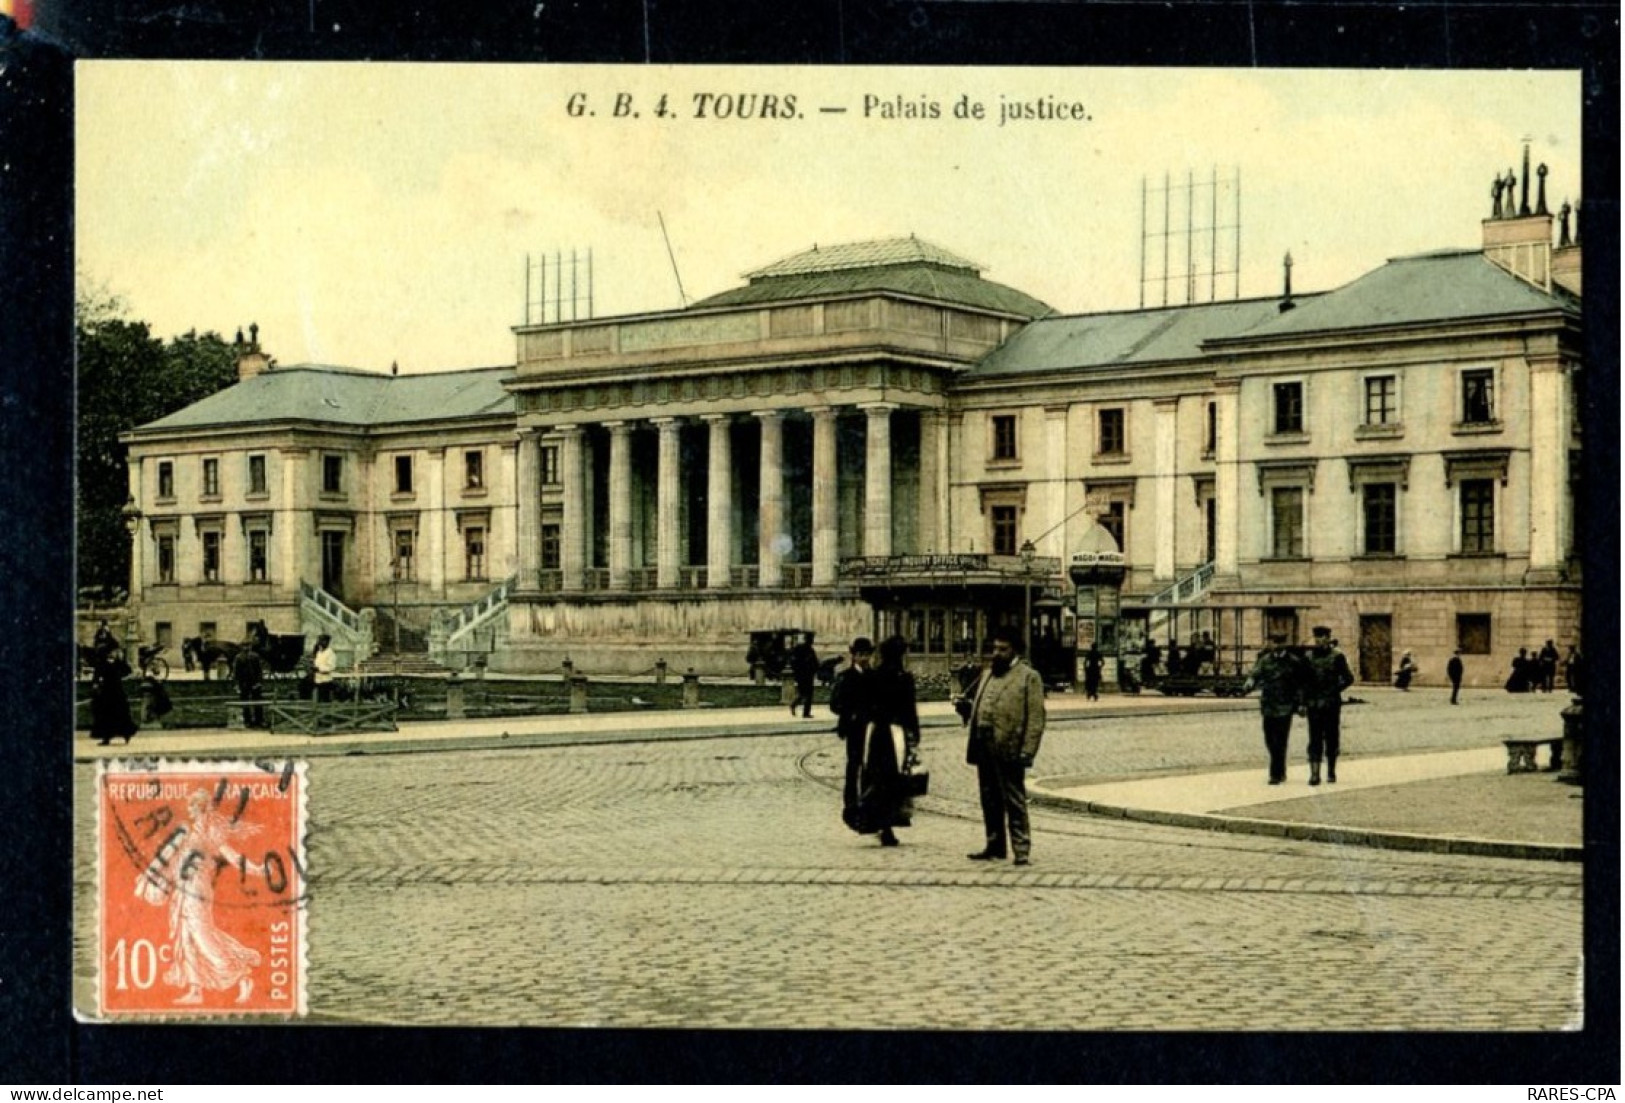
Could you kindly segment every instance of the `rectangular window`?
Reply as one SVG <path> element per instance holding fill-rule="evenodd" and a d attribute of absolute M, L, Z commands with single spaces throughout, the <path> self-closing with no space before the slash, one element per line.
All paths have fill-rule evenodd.
<path fill-rule="evenodd" d="M 220 581 L 221 532 L 213 531 L 205 531 L 200 534 L 202 555 L 202 581 L 211 583 Z"/>
<path fill-rule="evenodd" d="M 927 637 L 926 651 L 931 654 L 943 654 L 947 652 L 946 629 L 946 612 L 941 609 L 931 609 L 928 614 Z"/>
<path fill-rule="evenodd" d="M 413 457 L 409 455 L 399 455 L 394 458 L 394 493 L 403 495 L 412 494 L 414 489 L 413 474 Z"/>
<path fill-rule="evenodd" d="M 1456 620 L 1457 649 L 1464 654 L 1487 655 L 1492 653 L 1491 623 L 1491 614 L 1458 614 Z"/>
<path fill-rule="evenodd" d="M 1113 501 L 1107 504 L 1106 510 L 1098 517 L 1098 522 L 1103 529 L 1112 535 L 1120 552 L 1126 552 L 1125 511 L 1125 504 L 1121 501 Z"/>
<path fill-rule="evenodd" d="M 991 507 L 992 539 L 993 554 L 1002 555 L 1015 555 L 1017 551 L 1017 507 L 1005 505 Z"/>
<path fill-rule="evenodd" d="M 996 462 L 1007 461 L 1014 461 L 1018 459 L 1017 442 L 1017 418 L 1013 415 L 997 415 L 992 417 L 992 460 Z"/>
<path fill-rule="evenodd" d="M 466 452 L 464 456 L 465 480 L 465 489 L 480 489 L 484 487 L 483 464 L 483 451 L 471 450 Z"/>
<path fill-rule="evenodd" d="M 1204 453 L 1211 455 L 1216 453 L 1217 429 L 1217 407 L 1216 402 L 1207 402 L 1206 407 L 1206 428 L 1204 444 Z"/>
<path fill-rule="evenodd" d="M 561 526 L 556 523 L 544 523 L 541 527 L 541 568 L 545 570 L 559 570 L 561 563 Z"/>
<path fill-rule="evenodd" d="M 175 495 L 174 478 L 174 464 L 170 461 L 160 461 L 158 465 L 158 484 L 157 495 L 159 499 L 173 499 Z"/>
<path fill-rule="evenodd" d="M 1466 424 L 1480 424 L 1493 422 L 1495 418 L 1494 393 L 1494 371 L 1490 369 L 1481 369 L 1462 372 L 1462 422 Z"/>
<path fill-rule="evenodd" d="M 154 626 L 154 643 L 161 648 L 168 648 L 173 646 L 173 627 L 171 622 L 158 621 Z"/>
<path fill-rule="evenodd" d="M 470 526 L 464 529 L 465 561 L 465 579 L 472 581 L 486 579 L 485 560 L 485 529 L 479 526 Z"/>
<path fill-rule="evenodd" d="M 1397 551 L 1396 529 L 1397 497 L 1395 484 L 1387 483 L 1374 483 L 1363 486 L 1364 553 L 1368 555 L 1393 555 Z"/>
<path fill-rule="evenodd" d="M 393 548 L 392 577 L 399 581 L 415 581 L 415 531 L 410 528 L 401 528 L 393 531 Z"/>
<path fill-rule="evenodd" d="M 264 530 L 251 530 L 248 534 L 248 581 L 253 582 L 268 582 L 268 532 Z"/>
<path fill-rule="evenodd" d="M 250 494 L 261 495 L 268 493 L 268 486 L 266 460 L 265 455 L 249 455 L 248 460 L 248 489 Z"/>
<path fill-rule="evenodd" d="M 204 458 L 201 463 L 202 481 L 202 496 L 208 498 L 218 497 L 220 493 L 219 470 L 219 460 L 215 458 Z"/>
<path fill-rule="evenodd" d="M 1461 551 L 1466 554 L 1486 554 L 1495 552 L 1494 481 L 1490 479 L 1471 479 L 1460 482 L 1461 540 Z"/>
<path fill-rule="evenodd" d="M 1387 425 L 1396 423 L 1398 419 L 1397 398 L 1397 377 L 1390 375 L 1368 377 L 1364 380 L 1365 392 L 1365 411 L 1364 424 L 1369 425 Z"/>
<path fill-rule="evenodd" d="M 1122 455 L 1126 450 L 1124 410 L 1120 408 L 1112 408 L 1099 410 L 1098 455 Z"/>
<path fill-rule="evenodd" d="M 171 584 L 175 582 L 175 536 L 168 534 L 160 534 L 156 537 L 157 553 L 157 579 L 160 584 Z"/>
<path fill-rule="evenodd" d="M 1304 556 L 1304 519 L 1303 515 L 1304 491 L 1302 487 L 1276 487 L 1271 490 L 1272 541 L 1271 552 L 1273 559 L 1298 559 Z"/>
<path fill-rule="evenodd" d="M 1294 381 L 1275 384 L 1273 389 L 1274 399 L 1274 432 L 1278 434 L 1299 433 L 1303 432 L 1303 383 Z"/>
<path fill-rule="evenodd" d="M 322 460 L 322 490 L 326 493 L 341 493 L 343 489 L 343 457 L 336 455 L 323 455 Z"/>
<path fill-rule="evenodd" d="M 555 486 L 561 483 L 559 447 L 555 446 L 544 446 L 541 450 L 541 481 L 543 485 Z"/>

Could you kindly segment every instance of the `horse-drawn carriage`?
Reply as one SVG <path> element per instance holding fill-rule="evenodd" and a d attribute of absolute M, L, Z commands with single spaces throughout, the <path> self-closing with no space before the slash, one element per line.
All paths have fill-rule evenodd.
<path fill-rule="evenodd" d="M 263 621 L 252 622 L 247 640 L 243 643 L 210 640 L 202 637 L 189 637 L 182 640 L 182 656 L 187 670 L 201 669 L 204 681 L 209 680 L 211 672 L 219 668 L 222 677 L 229 676 L 241 651 L 248 647 L 260 658 L 264 674 L 271 676 L 297 674 L 305 657 L 305 636 L 298 634 L 273 634 L 268 631 Z"/>

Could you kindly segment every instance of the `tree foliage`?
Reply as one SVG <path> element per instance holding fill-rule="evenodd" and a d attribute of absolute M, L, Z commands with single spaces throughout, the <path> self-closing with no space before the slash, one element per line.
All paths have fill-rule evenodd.
<path fill-rule="evenodd" d="M 127 449 L 118 439 L 121 433 L 174 412 L 236 381 L 236 354 L 231 344 L 213 332 L 192 332 L 164 341 L 153 336 L 147 323 L 123 317 L 123 307 L 116 299 L 84 296 L 76 309 L 78 412 L 77 480 L 77 577 L 81 593 L 111 594 L 128 587 L 130 547 L 121 512 L 128 496 Z"/>

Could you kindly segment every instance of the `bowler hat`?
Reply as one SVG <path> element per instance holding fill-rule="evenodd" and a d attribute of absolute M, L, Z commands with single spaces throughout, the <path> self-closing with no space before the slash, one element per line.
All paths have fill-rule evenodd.
<path fill-rule="evenodd" d="M 1331 637 L 1331 629 L 1326 626 L 1322 625 L 1312 628 L 1312 634 L 1316 637 Z"/>
<path fill-rule="evenodd" d="M 871 639 L 867 637 L 858 637 L 853 640 L 850 651 L 855 654 L 868 653 L 874 652 L 874 645 Z"/>

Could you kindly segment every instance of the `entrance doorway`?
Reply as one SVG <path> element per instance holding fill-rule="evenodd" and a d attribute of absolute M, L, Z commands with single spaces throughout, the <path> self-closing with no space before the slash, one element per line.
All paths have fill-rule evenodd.
<path fill-rule="evenodd" d="M 1392 632 L 1391 615 L 1361 615 L 1359 619 L 1359 677 L 1362 682 L 1386 683 L 1392 668 Z"/>
<path fill-rule="evenodd" d="M 321 531 L 321 588 L 340 600 L 344 599 L 343 585 L 344 575 L 344 552 L 345 534 L 340 531 Z"/>

